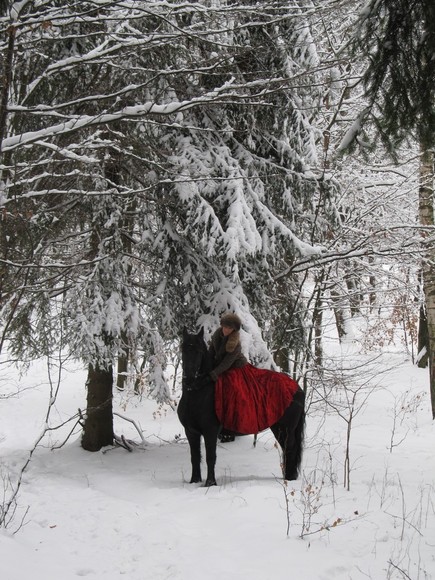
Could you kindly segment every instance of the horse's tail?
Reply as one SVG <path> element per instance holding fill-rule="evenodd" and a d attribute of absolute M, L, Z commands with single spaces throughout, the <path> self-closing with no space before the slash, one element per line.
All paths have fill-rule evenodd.
<path fill-rule="evenodd" d="M 294 432 L 295 444 L 295 464 L 294 464 L 298 474 L 299 474 L 300 467 L 302 459 L 304 443 L 306 414 L 305 409 L 305 393 L 301 390 L 301 395 L 296 399 L 295 403 L 302 406 L 302 411 L 297 424 Z"/>

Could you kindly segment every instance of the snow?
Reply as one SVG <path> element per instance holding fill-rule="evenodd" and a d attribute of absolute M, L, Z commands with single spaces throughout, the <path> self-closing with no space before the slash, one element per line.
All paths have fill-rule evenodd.
<path fill-rule="evenodd" d="M 358 115 L 355 120 L 347 131 L 341 142 L 338 147 L 337 152 L 340 153 L 346 151 L 359 133 L 360 133 L 362 127 L 365 119 L 368 115 L 370 111 L 370 107 L 365 107 Z"/>
<path fill-rule="evenodd" d="M 11 526 L 0 531 L 1 570 L 4 580 L 104 579 L 155 580 L 171 579 L 188 580 L 262 580 L 286 577 L 305 580 L 422 579 L 435 578 L 435 487 L 434 424 L 431 418 L 427 371 L 413 366 L 400 350 L 379 353 L 370 388 L 359 382 L 362 370 L 368 374 L 373 356 L 363 355 L 355 342 L 343 348 L 333 347 L 340 364 L 350 365 L 356 361 L 365 366 L 355 372 L 355 390 L 363 394 L 352 423 L 350 446 L 350 491 L 343 487 L 343 467 L 346 438 L 346 404 L 341 409 L 342 417 L 315 402 L 323 391 L 319 385 L 310 403 L 301 479 L 286 485 L 279 477 L 279 455 L 269 430 L 260 434 L 255 449 L 251 435 L 239 438 L 233 443 L 219 444 L 217 467 L 218 486 L 209 489 L 189 484 L 190 468 L 188 447 L 174 408 L 128 393 L 115 393 L 115 411 L 139 424 L 146 442 L 144 447 L 133 423 L 115 415 L 115 431 L 141 444 L 131 453 L 121 448 L 107 448 L 94 454 L 81 450 L 78 432 L 64 443 L 73 423 L 48 432 L 36 449 L 27 468 L 18 495 L 18 506 Z M 5 497 L 9 497 L 8 477 L 14 482 L 46 423 L 55 428 L 85 407 L 85 371 L 73 365 L 63 373 L 58 396 L 47 421 L 47 406 L 53 396 L 44 361 L 33 364 L 27 376 L 20 377 L 13 367 L 3 368 L 0 383 L 0 458 Z"/>

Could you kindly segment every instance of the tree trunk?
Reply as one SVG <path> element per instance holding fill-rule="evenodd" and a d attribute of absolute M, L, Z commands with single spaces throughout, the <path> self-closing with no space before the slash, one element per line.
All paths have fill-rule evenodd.
<path fill-rule="evenodd" d="M 418 357 L 417 366 L 420 368 L 427 368 L 428 364 L 428 334 L 427 319 L 424 306 L 422 305 L 420 308 L 419 318 L 418 335 Z"/>
<path fill-rule="evenodd" d="M 348 292 L 348 297 L 350 308 L 350 313 L 352 317 L 356 315 L 360 314 L 361 308 L 361 301 L 359 289 L 359 284 L 356 277 L 351 272 L 351 265 L 345 265 L 347 272 L 344 277 L 344 279 Z"/>
<path fill-rule="evenodd" d="M 377 301 L 376 291 L 377 283 L 377 279 L 374 273 L 372 273 L 374 268 L 375 260 L 373 256 L 368 257 L 369 266 L 368 268 L 370 273 L 369 278 L 369 285 L 370 289 L 369 296 L 370 311 L 372 313 Z"/>
<path fill-rule="evenodd" d="M 117 383 L 116 385 L 117 389 L 121 391 L 125 389 L 128 371 L 128 363 L 129 359 L 128 355 L 128 351 L 124 354 L 118 356 L 117 375 Z"/>
<path fill-rule="evenodd" d="M 82 448 L 88 451 L 99 451 L 102 447 L 113 444 L 113 422 L 112 403 L 113 371 L 112 367 L 105 369 L 90 364 L 88 368 L 87 391 L 87 408 L 82 441 Z"/>
<path fill-rule="evenodd" d="M 321 367 L 323 363 L 322 328 L 323 319 L 322 302 L 322 293 L 323 291 L 321 286 L 319 286 L 315 302 L 313 313 L 314 341 L 314 361 L 317 366 Z"/>
<path fill-rule="evenodd" d="M 128 344 L 128 337 L 125 331 L 121 331 L 121 336 L 123 347 L 124 353 L 118 356 L 117 367 L 117 375 L 116 386 L 118 390 L 124 390 L 126 385 L 130 356 L 130 348 Z"/>
<path fill-rule="evenodd" d="M 422 226 L 428 228 L 428 231 L 423 231 L 423 236 L 424 240 L 428 238 L 427 242 L 423 241 L 424 254 L 422 272 L 426 311 L 428 338 L 430 387 L 432 415 L 435 420 L 435 270 L 433 266 L 435 259 L 435 244 L 429 239 L 433 236 L 434 216 L 433 187 L 434 181 L 434 154 L 430 151 L 423 151 L 421 155 L 420 166 L 419 211 L 420 222 Z"/>
<path fill-rule="evenodd" d="M 340 344 L 346 336 L 346 318 L 344 310 L 343 298 L 341 298 L 339 294 L 335 289 L 331 288 L 330 293 L 331 299 L 336 325 L 339 340 Z"/>
<path fill-rule="evenodd" d="M 10 87 L 12 80 L 12 68 L 16 31 L 16 27 L 10 26 L 7 31 L 8 37 L 8 44 L 3 61 L 3 70 L 2 87 L 0 101 L 0 152 L 2 149 L 2 144 L 7 132 L 7 126 L 8 108 Z"/>

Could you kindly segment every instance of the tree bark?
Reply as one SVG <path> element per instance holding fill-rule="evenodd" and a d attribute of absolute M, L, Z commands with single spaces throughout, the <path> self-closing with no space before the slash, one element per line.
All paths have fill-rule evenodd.
<path fill-rule="evenodd" d="M 356 277 L 352 271 L 352 264 L 344 264 L 347 272 L 344 277 L 344 279 L 348 292 L 349 299 L 350 311 L 352 317 L 361 313 L 361 297 L 359 289 L 359 284 Z"/>
<path fill-rule="evenodd" d="M 6 132 L 10 86 L 12 81 L 12 68 L 16 31 L 15 27 L 11 26 L 7 29 L 8 39 L 8 43 L 3 62 L 3 70 L 2 87 L 0 101 L 0 152 L 2 149 L 2 145 Z"/>
<path fill-rule="evenodd" d="M 331 301 L 335 319 L 337 332 L 340 344 L 346 336 L 346 319 L 344 310 L 343 299 L 335 289 L 331 288 L 330 291 Z"/>
<path fill-rule="evenodd" d="M 117 383 L 116 385 L 118 390 L 124 390 L 126 385 L 127 378 L 128 372 L 128 368 L 130 349 L 128 346 L 128 338 L 125 332 L 122 332 L 122 341 L 124 345 L 124 354 L 120 354 L 118 357 L 117 374 Z"/>
<path fill-rule="evenodd" d="M 426 311 L 428 338 L 429 362 L 431 404 L 433 417 L 435 420 L 435 270 L 433 265 L 435 262 L 435 245 L 431 239 L 433 235 L 434 217 L 434 204 L 433 197 L 434 175 L 434 155 L 432 151 L 428 150 L 424 150 L 421 155 L 420 166 L 419 207 L 419 216 L 421 225 L 427 229 L 423 233 L 423 246 L 424 252 L 422 270 L 423 284 L 426 307 Z"/>
<path fill-rule="evenodd" d="M 418 334 L 418 359 L 417 366 L 420 368 L 427 368 L 429 355 L 428 354 L 428 334 L 427 319 L 425 309 L 422 304 L 420 307 L 419 319 Z"/>
<path fill-rule="evenodd" d="M 113 369 L 111 365 L 108 369 L 101 368 L 90 364 L 88 368 L 87 391 L 87 408 L 82 441 L 82 448 L 88 451 L 98 451 L 103 447 L 112 444 L 114 436 L 113 431 L 112 393 L 113 383 Z"/>
<path fill-rule="evenodd" d="M 316 365 L 320 368 L 323 363 L 322 329 L 323 329 L 322 324 L 323 323 L 322 296 L 323 291 L 321 285 L 319 285 L 316 297 L 315 302 L 313 313 L 314 342 L 314 360 Z"/>

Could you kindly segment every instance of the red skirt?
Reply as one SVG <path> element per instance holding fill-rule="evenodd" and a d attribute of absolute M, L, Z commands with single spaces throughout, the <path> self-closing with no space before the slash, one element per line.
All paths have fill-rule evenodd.
<path fill-rule="evenodd" d="M 240 368 L 231 369 L 219 375 L 216 383 L 215 394 L 215 406 L 218 419 L 226 429 L 243 434 L 255 434 L 269 427 L 278 421 L 283 415 L 286 409 L 291 403 L 298 388 L 298 383 L 286 374 L 264 369 L 260 369 L 248 364 Z"/>

